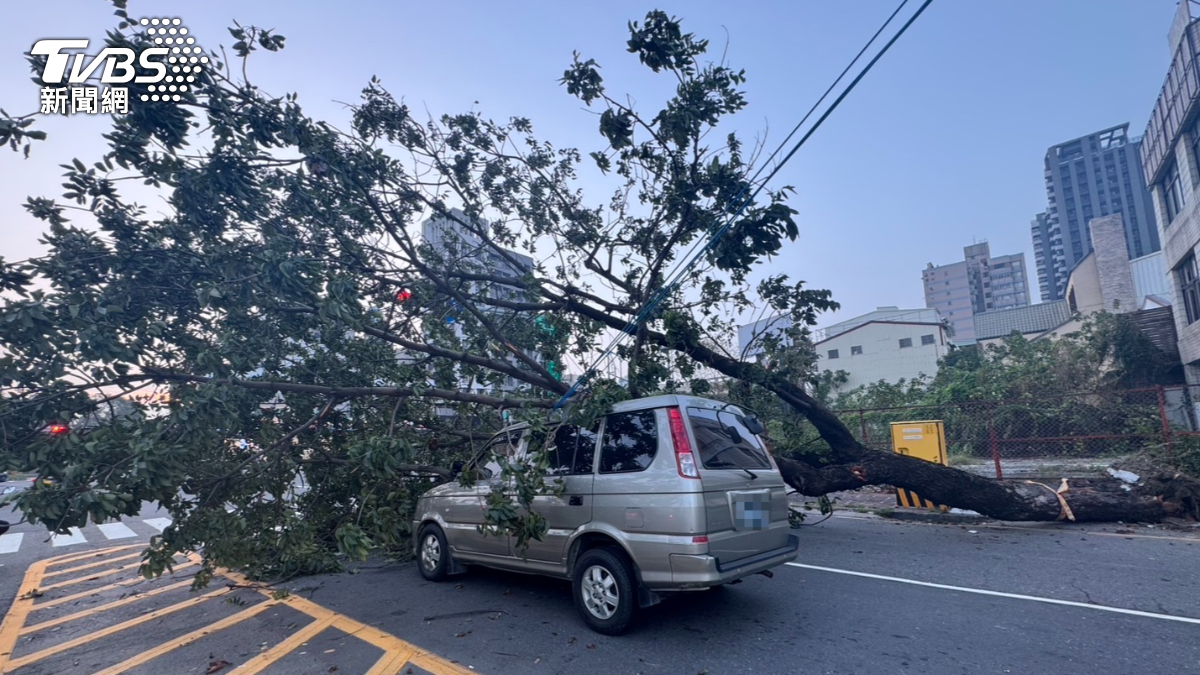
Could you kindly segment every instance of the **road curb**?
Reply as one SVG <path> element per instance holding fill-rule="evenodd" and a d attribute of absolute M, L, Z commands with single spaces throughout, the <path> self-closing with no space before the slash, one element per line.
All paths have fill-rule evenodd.
<path fill-rule="evenodd" d="M 987 522 L 994 522 L 994 520 L 978 514 L 946 513 L 915 509 L 907 510 L 899 508 L 877 513 L 882 517 L 889 519 L 907 521 L 946 524 L 981 524 Z"/>

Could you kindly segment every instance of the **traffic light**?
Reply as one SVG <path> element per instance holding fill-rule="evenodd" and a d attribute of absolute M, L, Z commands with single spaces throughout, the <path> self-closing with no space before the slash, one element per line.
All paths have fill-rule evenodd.
<path fill-rule="evenodd" d="M 401 288 L 396 294 L 395 297 L 396 301 L 402 303 L 406 302 L 411 299 L 412 295 L 411 291 L 405 288 Z"/>

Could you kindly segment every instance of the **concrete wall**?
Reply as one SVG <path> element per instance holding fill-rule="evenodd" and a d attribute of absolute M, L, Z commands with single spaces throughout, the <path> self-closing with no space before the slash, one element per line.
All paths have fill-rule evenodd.
<path fill-rule="evenodd" d="M 816 344 L 819 371 L 846 370 L 849 374 L 849 380 L 842 390 L 846 391 L 882 380 L 893 383 L 902 379 L 909 380 L 925 375 L 932 377 L 936 374 L 938 361 L 949 349 L 941 324 L 899 323 L 869 323 Z M 934 344 L 922 345 L 922 336 L 933 336 Z M 900 339 L 911 339 L 912 347 L 900 347 Z M 830 358 L 831 350 L 838 350 L 837 358 Z M 853 354 L 855 346 L 861 348 L 862 354 Z"/>
<path fill-rule="evenodd" d="M 1169 301 L 1172 294 L 1171 283 L 1163 259 L 1163 255 L 1161 251 L 1130 261 L 1131 271 L 1135 288 L 1135 293 L 1140 303 L 1146 296 L 1155 295 Z"/>
<path fill-rule="evenodd" d="M 772 316 L 738 327 L 738 342 L 739 356 L 745 360 L 750 360 L 762 353 L 761 336 L 784 331 L 791 327 L 791 321 L 789 317 Z"/>
<path fill-rule="evenodd" d="M 1073 313 L 1089 313 L 1098 311 L 1104 308 L 1105 302 L 1103 292 L 1097 270 L 1097 256 L 1089 255 L 1076 266 L 1069 277 L 1066 294 L 1068 301 L 1073 303 L 1071 308 Z"/>
<path fill-rule="evenodd" d="M 1136 311 L 1140 305 L 1140 299 L 1136 295 L 1126 243 L 1126 231 L 1121 213 L 1092 219 L 1089 224 L 1097 274 L 1103 298 L 1103 308 L 1108 312 L 1121 313 Z"/>
<path fill-rule="evenodd" d="M 1173 221 L 1167 222 L 1161 181 L 1153 186 L 1152 196 L 1160 228 L 1160 236 L 1163 242 L 1162 255 L 1163 266 L 1169 276 L 1172 289 L 1170 300 L 1176 309 L 1174 313 L 1180 354 L 1189 384 L 1200 384 L 1200 321 L 1191 324 L 1187 324 L 1187 314 L 1173 272 L 1189 254 L 1193 254 L 1200 243 L 1200 190 L 1196 189 L 1200 181 L 1200 172 L 1190 148 L 1191 134 L 1185 132 L 1175 141 L 1170 157 L 1179 164 L 1185 203 L 1182 209 Z"/>

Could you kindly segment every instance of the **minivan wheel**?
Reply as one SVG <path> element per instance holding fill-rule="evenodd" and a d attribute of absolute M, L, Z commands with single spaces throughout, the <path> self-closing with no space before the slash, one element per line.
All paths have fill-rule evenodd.
<path fill-rule="evenodd" d="M 441 528 L 436 525 L 430 524 L 422 528 L 418 539 L 417 560 L 419 571 L 424 578 L 431 581 L 443 581 L 448 575 L 451 563 L 449 548 Z"/>
<path fill-rule="evenodd" d="M 578 558 L 573 575 L 573 587 L 575 604 L 585 622 L 595 631 L 610 635 L 617 635 L 626 631 L 632 623 L 637 602 L 636 589 L 632 567 L 623 556 L 610 549 L 600 548 L 587 551 Z"/>

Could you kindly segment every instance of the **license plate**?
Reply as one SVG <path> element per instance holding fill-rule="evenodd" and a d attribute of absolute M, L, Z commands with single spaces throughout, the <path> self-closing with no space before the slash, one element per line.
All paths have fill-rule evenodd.
<path fill-rule="evenodd" d="M 735 526 L 739 529 L 763 529 L 769 525 L 770 504 L 766 502 L 753 500 L 739 500 L 734 503 Z"/>

